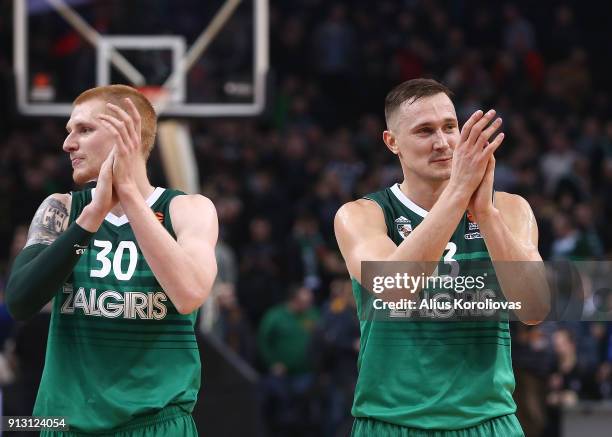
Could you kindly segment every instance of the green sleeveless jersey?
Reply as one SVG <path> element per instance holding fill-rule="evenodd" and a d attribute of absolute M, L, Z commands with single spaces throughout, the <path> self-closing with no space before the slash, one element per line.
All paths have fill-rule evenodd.
<path fill-rule="evenodd" d="M 509 326 L 507 321 L 418 321 L 375 321 L 362 319 L 360 323 L 361 333 L 361 346 L 358 359 L 358 375 L 352 412 L 355 417 L 371 418 L 411 428 L 453 430 L 470 427 L 492 418 L 513 413 L 517 410 L 512 397 L 514 382 L 511 359 Z M 364 197 L 375 202 L 383 209 L 389 237 L 398 245 L 426 216 L 427 212 L 407 198 L 397 185 Z M 444 260 L 490 260 L 487 249 L 476 224 L 465 213 L 442 255 Z M 353 290 L 359 314 L 363 314 L 365 290 L 353 278 Z M 464 271 L 460 275 L 470 274 Z"/>
<path fill-rule="evenodd" d="M 86 248 L 77 248 L 82 254 L 71 275 L 54 299 L 44 371 L 34 410 L 35 416 L 65 416 L 72 431 L 99 432 L 123 427 L 138 417 L 155 414 L 166 406 L 177 406 L 190 413 L 193 409 L 200 385 L 201 365 L 194 330 L 197 312 L 187 315 L 179 314 L 155 277 L 141 252 L 127 217 L 109 214 Z M 175 238 L 170 218 L 169 207 L 171 199 L 185 193 L 157 187 L 146 201 L 167 231 Z M 95 194 L 95 189 L 72 192 L 70 223 L 74 221 Z"/>

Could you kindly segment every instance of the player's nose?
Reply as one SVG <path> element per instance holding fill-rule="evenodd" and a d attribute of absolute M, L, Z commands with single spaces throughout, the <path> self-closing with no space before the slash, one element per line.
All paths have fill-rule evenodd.
<path fill-rule="evenodd" d="M 78 149 L 78 142 L 74 141 L 71 135 L 68 135 L 64 141 L 62 149 L 66 152 L 70 152 L 74 151 Z"/>
<path fill-rule="evenodd" d="M 447 137 L 441 130 L 437 130 L 433 145 L 433 149 L 436 150 L 442 150 L 446 149 L 450 147 L 448 138 Z"/>

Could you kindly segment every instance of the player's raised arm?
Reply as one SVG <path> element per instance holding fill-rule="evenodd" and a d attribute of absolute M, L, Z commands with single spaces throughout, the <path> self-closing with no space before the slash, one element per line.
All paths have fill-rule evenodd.
<path fill-rule="evenodd" d="M 491 259 L 495 262 L 494 266 L 504 294 L 508 300 L 522 303 L 522 308 L 515 312 L 524 323 L 533 324 L 543 320 L 550 310 L 550 293 L 541 256 L 538 251 L 538 230 L 536 221 L 528 202 L 520 196 L 502 192 L 493 193 L 495 158 L 491 155 L 487 164 L 487 168 L 482 181 L 472 195 L 468 206 L 479 226 Z"/>
<path fill-rule="evenodd" d="M 216 210 L 212 202 L 206 197 L 199 195 L 189 195 L 175 197 L 170 205 L 170 212 L 177 237 L 177 242 L 184 256 L 184 261 L 177 261 L 181 263 L 181 269 L 173 274 L 178 275 L 182 269 L 186 274 L 185 279 L 191 280 L 193 285 L 185 283 L 182 290 L 177 287 L 177 293 L 187 292 L 176 296 L 177 300 L 182 301 L 182 307 L 187 314 L 200 307 L 209 294 L 216 276 L 217 268 L 215 253 L 215 247 L 218 237 L 218 220 Z M 171 300 L 174 295 L 170 294 Z"/>
<path fill-rule="evenodd" d="M 211 201 L 200 195 L 175 197 L 170 204 L 170 214 L 177 240 L 172 237 L 156 218 L 150 207 L 146 203 L 138 184 L 138 175 L 146 174 L 142 152 L 142 119 L 135 105 L 130 99 L 125 98 L 126 110 L 110 103 L 106 104 L 110 113 L 98 115 L 99 120 L 112 134 L 115 141 L 115 158 L 113 166 L 113 185 L 121 206 L 128 218 L 141 250 L 150 268 L 179 313 L 188 314 L 196 310 L 202 304 L 209 293 L 217 271 L 214 249 L 218 235 L 218 224 L 216 211 Z"/>
<path fill-rule="evenodd" d="M 198 309 L 209 294 L 217 272 L 217 268 L 214 250 L 218 235 L 218 224 L 216 211 L 211 201 L 200 195 L 177 196 L 170 202 L 170 215 L 177 238 L 173 238 L 159 222 L 137 191 L 122 193 L 121 203 L 128 217 L 140 248 L 150 268 L 179 313 L 188 314 Z"/>
<path fill-rule="evenodd" d="M 480 228 L 488 249 L 491 258 L 494 263 L 496 274 L 505 296 L 508 301 L 522 302 L 522 308 L 515 311 L 520 320 L 527 324 L 535 324 L 545 319 L 550 310 L 550 302 L 551 296 L 542 259 L 538 251 L 538 232 L 537 223 L 531 208 L 526 200 L 520 196 L 498 191 L 495 195 L 495 207 L 488 213 L 481 213 L 479 220 Z"/>
<path fill-rule="evenodd" d="M 338 212 L 335 219 L 335 232 L 339 247 L 352 277 L 361 282 L 361 261 L 396 261 L 427 262 L 439 260 L 450 238 L 463 215 L 470 195 L 461 196 L 449 190 L 445 191 L 420 225 L 413 230 L 398 247 L 388 236 L 385 221 L 381 208 L 373 201 L 363 199 L 345 204 Z M 412 275 L 429 274 L 435 267 L 435 263 L 428 263 L 417 269 Z"/>
<path fill-rule="evenodd" d="M 112 195 L 112 162 L 113 158 L 112 154 L 104 161 L 98 181 L 96 197 L 82 212 L 75 223 L 68 225 L 72 197 L 68 194 L 53 194 L 43 201 L 32 220 L 25 247 L 15 259 L 11 271 L 6 289 L 7 308 L 13 317 L 19 320 L 26 319 L 37 313 L 52 297 L 70 274 L 79 257 L 83 253 L 82 248 L 87 246 L 92 235 L 99 227 L 113 204 Z"/>

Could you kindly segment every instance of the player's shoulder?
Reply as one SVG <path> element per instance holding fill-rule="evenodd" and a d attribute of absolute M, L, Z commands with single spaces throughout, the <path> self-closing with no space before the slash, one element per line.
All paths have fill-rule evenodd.
<path fill-rule="evenodd" d="M 54 193 L 50 195 L 49 195 L 46 200 L 49 199 L 54 199 L 61 202 L 66 203 L 66 202 L 69 204 L 73 195 L 70 193 Z"/>
<path fill-rule="evenodd" d="M 218 221 L 216 209 L 212 201 L 205 196 L 198 194 L 186 194 L 176 196 L 170 200 L 169 211 L 175 230 L 179 231 L 183 228 L 197 226 L 216 227 Z"/>
<path fill-rule="evenodd" d="M 174 208 L 175 211 L 186 211 L 201 210 L 216 211 L 215 207 L 212 201 L 207 197 L 200 194 L 185 194 L 181 195 L 178 195 L 171 199 L 170 204 L 171 212 Z"/>
<path fill-rule="evenodd" d="M 31 222 L 25 247 L 35 244 L 50 244 L 68 227 L 71 204 L 71 195 L 64 193 L 54 193 L 45 198 L 37 209 Z"/>
<path fill-rule="evenodd" d="M 336 228 L 339 226 L 349 226 L 353 228 L 359 228 L 362 226 L 355 226 L 358 225 L 372 226 L 376 227 L 385 223 L 384 214 L 381 207 L 374 201 L 363 198 L 346 203 L 340 207 L 336 214 L 335 219 Z"/>
<path fill-rule="evenodd" d="M 383 216 L 382 208 L 374 201 L 364 198 L 363 198 L 348 202 L 341 206 L 337 212 L 336 217 L 349 217 L 354 219 L 361 218 L 365 218 L 367 219 L 372 217 Z"/>
<path fill-rule="evenodd" d="M 495 194 L 495 207 L 505 216 L 517 216 L 521 217 L 525 216 L 529 216 L 533 214 L 530 205 L 526 199 L 519 195 L 506 192 L 496 191 Z"/>
<path fill-rule="evenodd" d="M 64 209 L 69 212 L 71 205 L 71 200 L 72 198 L 71 193 L 53 193 L 46 197 L 41 203 L 38 209 L 52 207 L 60 209 Z"/>

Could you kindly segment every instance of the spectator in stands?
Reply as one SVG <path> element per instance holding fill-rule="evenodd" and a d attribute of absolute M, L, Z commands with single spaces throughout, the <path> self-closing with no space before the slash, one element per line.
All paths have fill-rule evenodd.
<path fill-rule="evenodd" d="M 553 334 L 553 345 L 557 360 L 554 371 L 550 379 L 551 392 L 549 393 L 548 400 L 549 404 L 555 406 L 571 406 L 575 404 L 579 398 L 593 398 L 593 382 L 594 369 L 592 366 L 593 362 L 590 358 L 583 355 L 579 356 L 578 352 L 576 332 L 567 327 L 562 327 Z"/>
<path fill-rule="evenodd" d="M 289 269 L 288 273 L 293 281 L 303 281 L 305 285 L 313 290 L 317 290 L 321 287 L 322 283 L 321 261 L 325 254 L 328 250 L 319 229 L 319 224 L 315 217 L 308 213 L 304 213 L 299 215 L 296 219 L 293 227 L 291 236 L 287 244 L 288 248 L 287 253 L 287 264 Z"/>
<path fill-rule="evenodd" d="M 321 319 L 318 326 L 313 349 L 317 358 L 320 377 L 323 388 L 323 419 L 324 435 L 329 436 L 336 435 L 334 430 L 338 430 L 338 435 L 346 435 L 350 430 L 352 419 L 350 413 L 357 373 L 356 362 L 360 346 L 359 339 L 360 331 L 351 284 L 344 276 L 331 282 L 330 289 L 330 297 L 323 309 Z"/>
<path fill-rule="evenodd" d="M 545 188 L 548 194 L 552 194 L 557 187 L 559 180 L 563 177 L 571 173 L 574 162 L 576 158 L 575 152 L 571 149 L 571 145 L 566 133 L 560 131 L 552 134 L 549 145 L 549 151 L 543 155 L 540 162 L 542 174 L 545 176 Z"/>
<path fill-rule="evenodd" d="M 557 360 L 554 371 L 549 379 L 550 392 L 547 397 L 547 402 L 550 408 L 548 434 L 543 435 L 556 435 L 559 431 L 561 413 L 563 408 L 575 406 L 581 398 L 592 398 L 595 382 L 593 370 L 581 365 L 581 360 L 577 353 L 576 334 L 569 328 L 560 328 L 553 335 L 553 345 Z"/>
<path fill-rule="evenodd" d="M 545 401 L 548 389 L 547 384 L 547 377 L 554 365 L 554 356 L 548 336 L 539 326 L 530 326 L 522 324 L 514 324 L 512 347 L 513 365 L 516 382 L 516 388 L 513 396 L 517 404 L 517 416 L 526 435 L 533 437 L 541 436 L 547 421 L 547 414 Z"/>
<path fill-rule="evenodd" d="M 220 303 L 220 294 L 224 291 L 226 287 L 230 287 L 235 299 L 235 288 L 237 281 L 238 268 L 234 252 L 226 242 L 219 240 L 215 249 L 215 254 L 218 270 L 217 275 L 209 296 L 200 310 L 199 318 L 200 330 L 203 333 L 210 332 L 218 320 Z"/>
<path fill-rule="evenodd" d="M 313 305 L 313 293 L 309 288 L 302 286 L 295 286 L 290 289 L 288 298 L 285 303 L 270 308 L 262 319 L 258 333 L 258 346 L 263 365 L 267 373 L 264 382 L 264 408 L 270 426 L 274 432 L 282 432 L 278 435 L 297 435 L 298 430 L 308 429 L 311 425 L 309 413 L 311 408 L 310 393 L 313 383 L 312 365 L 309 358 L 309 349 L 313 333 L 319 318 L 319 312 Z"/>
<path fill-rule="evenodd" d="M 236 296 L 234 283 L 228 282 L 224 282 L 216 285 L 218 313 L 212 330 L 227 346 L 248 363 L 254 364 L 255 360 L 256 349 L 255 338 L 253 334 L 253 329 L 246 315 L 241 307 L 240 307 Z"/>
<path fill-rule="evenodd" d="M 258 341 L 260 353 L 265 367 L 270 370 L 273 375 L 304 375 L 311 370 L 307 353 L 312 334 L 319 317 L 318 311 L 313 305 L 313 293 L 309 288 L 302 286 L 294 286 L 290 291 L 286 302 L 271 308 L 267 311 L 261 323 L 258 334 Z"/>
<path fill-rule="evenodd" d="M 504 7 L 504 16 L 506 23 L 504 30 L 504 42 L 507 49 L 516 54 L 521 54 L 529 50 L 535 49 L 536 44 L 533 26 L 526 18 L 522 16 L 516 5 L 509 4 Z"/>
<path fill-rule="evenodd" d="M 239 300 L 253 323 L 257 324 L 265 311 L 273 305 L 282 301 L 281 281 L 283 261 L 279 246 L 272 240 L 272 226 L 268 219 L 261 217 L 254 217 L 249 224 L 250 242 L 244 246 L 240 260 L 240 274 L 238 284 L 238 292 Z"/>
<path fill-rule="evenodd" d="M 578 228 L 573 217 L 567 213 L 559 211 L 553 220 L 553 226 L 555 238 L 552 244 L 552 248 L 551 259 L 556 260 L 563 259 L 582 260 L 596 257 L 600 252 L 600 248 L 597 241 L 593 241 Z"/>

